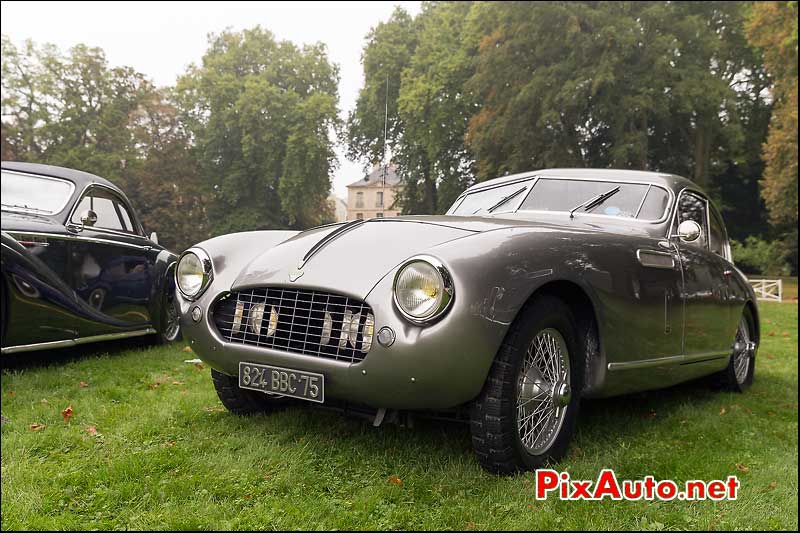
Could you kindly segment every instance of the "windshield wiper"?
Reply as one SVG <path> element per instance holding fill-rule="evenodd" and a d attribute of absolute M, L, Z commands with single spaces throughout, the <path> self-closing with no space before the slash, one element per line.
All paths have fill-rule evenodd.
<path fill-rule="evenodd" d="M 604 193 L 599 194 L 583 202 L 570 210 L 569 214 L 571 219 L 574 218 L 574 212 L 581 207 L 585 207 L 585 211 L 588 211 L 593 208 L 603 203 L 604 201 L 620 191 L 620 187 L 618 186 Z"/>
<path fill-rule="evenodd" d="M 527 186 L 523 186 L 523 187 L 502 198 L 496 203 L 487 209 L 486 211 L 490 213 L 505 204 L 512 199 L 516 197 L 527 189 Z M 483 209 L 484 208 L 480 208 L 472 213 L 474 214 Z"/>

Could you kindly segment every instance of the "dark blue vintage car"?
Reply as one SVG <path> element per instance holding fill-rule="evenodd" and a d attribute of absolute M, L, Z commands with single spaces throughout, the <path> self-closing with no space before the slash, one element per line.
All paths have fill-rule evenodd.
<path fill-rule="evenodd" d="M 81 171 L 39 164 L 2 162 L 2 282 L 0 286 L 2 353 L 24 352 L 148 334 L 163 342 L 175 340 L 181 333 L 174 304 L 174 268 L 176 255 L 159 245 L 155 234 L 146 235 L 125 194 L 107 180 Z"/>

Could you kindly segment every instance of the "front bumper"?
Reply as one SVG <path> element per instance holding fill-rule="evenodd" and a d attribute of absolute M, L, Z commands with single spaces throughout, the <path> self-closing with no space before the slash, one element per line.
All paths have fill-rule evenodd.
<path fill-rule="evenodd" d="M 198 356 L 216 370 L 229 375 L 237 375 L 239 362 L 244 361 L 320 373 L 325 376 L 326 397 L 363 404 L 376 408 L 415 409 L 444 409 L 464 404 L 477 396 L 481 390 L 507 326 L 490 320 L 475 311 L 467 291 L 459 290 L 451 308 L 443 318 L 434 324 L 423 327 L 409 324 L 392 304 L 391 277 L 387 276 L 374 287 L 365 300 L 372 308 L 375 318 L 375 333 L 385 326 L 392 327 L 396 337 L 392 346 L 384 347 L 375 340 L 364 361 L 352 363 L 223 341 L 209 313 L 215 301 L 227 291 L 211 286 L 199 300 L 191 303 L 178 294 L 181 307 L 181 325 L 184 336 Z M 196 324 L 190 317 L 190 311 L 195 305 L 202 309 L 202 319 Z M 334 292 L 330 287 L 303 286 L 298 283 L 291 287 Z"/>

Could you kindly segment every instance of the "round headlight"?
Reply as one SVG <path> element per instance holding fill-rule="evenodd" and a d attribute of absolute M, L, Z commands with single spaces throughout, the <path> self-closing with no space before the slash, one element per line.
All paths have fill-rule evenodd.
<path fill-rule="evenodd" d="M 184 252 L 178 263 L 176 270 L 176 282 L 179 289 L 187 298 L 196 298 L 206 287 L 210 279 L 211 268 L 210 261 L 203 251 L 196 250 Z"/>
<path fill-rule="evenodd" d="M 399 269 L 394 281 L 394 291 L 395 301 L 399 309 L 406 317 L 415 322 L 423 322 L 434 318 L 443 312 L 448 306 L 453 294 L 453 285 L 445 268 L 437 261 L 432 258 L 426 259 L 417 258 L 409 261 Z"/>

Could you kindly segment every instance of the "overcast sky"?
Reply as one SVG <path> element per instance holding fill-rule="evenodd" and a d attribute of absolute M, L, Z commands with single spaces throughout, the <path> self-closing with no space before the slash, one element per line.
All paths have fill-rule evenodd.
<path fill-rule="evenodd" d="M 353 107 L 363 78 L 360 61 L 364 38 L 372 26 L 388 18 L 396 5 L 401 5 L 412 14 L 420 12 L 420 1 L 357 2 L 47 2 L 2 1 L 0 23 L 3 34 L 9 36 L 16 45 L 29 38 L 38 43 L 52 43 L 65 50 L 78 43 L 102 47 L 111 66 L 130 66 L 150 77 L 159 85 L 172 85 L 188 64 L 199 61 L 207 47 L 207 34 L 219 32 L 227 27 L 239 30 L 259 25 L 273 32 L 277 38 L 290 40 L 297 44 L 321 41 L 328 46 L 330 60 L 340 66 L 340 106 L 343 116 Z M 362 171 L 360 163 L 347 161 L 340 146 L 337 150 L 340 165 L 334 177 L 333 190 L 339 197 L 346 197 L 346 184 L 358 179 Z"/>

